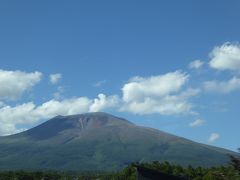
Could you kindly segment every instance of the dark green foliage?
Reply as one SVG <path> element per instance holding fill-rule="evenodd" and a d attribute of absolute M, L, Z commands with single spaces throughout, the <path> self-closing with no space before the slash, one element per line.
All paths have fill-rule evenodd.
<path fill-rule="evenodd" d="M 68 179 L 73 179 L 73 177 L 69 175 L 63 174 L 65 173 L 51 172 L 42 172 L 38 171 L 36 172 L 18 171 L 15 172 L 9 171 L 5 172 L 0 172 L 0 180 L 7 180 L 11 179 L 22 180 L 58 180 L 63 179 L 63 178 L 67 180 Z"/>
<path fill-rule="evenodd" d="M 48 171 L 4 171 L 2 172 L 0 172 L 0 180 L 82 180 L 109 179 L 115 179 L 113 178 L 118 176 L 114 173 L 98 172 L 93 171 L 89 172 L 68 172 Z"/>
<path fill-rule="evenodd" d="M 231 160 L 230 164 L 234 167 L 237 172 L 238 170 L 239 175 L 240 173 L 240 159 L 239 155 L 238 157 L 231 155 L 229 155 Z M 240 152 L 240 148 L 238 148 L 239 153 Z"/>
<path fill-rule="evenodd" d="M 138 164 L 136 165 L 138 166 L 147 167 L 145 168 L 151 169 L 168 174 L 175 175 L 173 176 L 183 177 L 190 180 L 240 180 L 240 176 L 236 170 L 231 166 L 224 166 L 208 168 L 198 167 L 194 168 L 190 166 L 186 167 L 183 167 L 178 165 L 174 165 L 167 162 L 165 162 L 161 163 L 156 161 L 152 163 L 144 163 Z M 119 173 L 115 174 L 115 177 L 117 177 L 117 179 L 136 179 L 136 172 L 134 168 L 136 164 L 132 164 Z"/>
<path fill-rule="evenodd" d="M 230 155 L 231 160 L 231 164 L 240 174 L 240 158 L 238 157 L 237 157 Z"/>
<path fill-rule="evenodd" d="M 160 162 L 155 161 L 151 163 L 133 163 L 127 167 L 120 171 L 115 173 L 97 172 L 92 171 L 86 172 L 43 172 L 37 171 L 39 172 L 24 171 L 0 172 L 0 180 L 7 180 L 11 179 L 20 180 L 91 180 L 95 179 L 108 180 L 136 180 L 137 176 L 136 167 L 139 166 L 143 167 L 164 173 L 176 176 L 185 178 L 191 180 L 240 180 L 240 176 L 237 170 L 235 170 L 233 166 L 224 166 L 208 168 L 198 167 L 194 168 L 190 166 L 184 167 L 178 165 L 174 165 L 167 162 L 160 163 Z"/>

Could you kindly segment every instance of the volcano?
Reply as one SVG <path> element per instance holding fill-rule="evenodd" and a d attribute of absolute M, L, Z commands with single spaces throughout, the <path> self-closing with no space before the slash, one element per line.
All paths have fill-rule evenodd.
<path fill-rule="evenodd" d="M 226 165 L 229 160 L 228 154 L 234 154 L 234 152 L 220 148 L 198 143 L 151 128 L 138 126 L 125 119 L 108 114 L 100 113 L 89 113 L 77 115 L 65 116 L 58 116 L 38 126 L 23 132 L 13 135 L 0 137 L 0 170 L 51 170 L 84 171 L 95 171 L 100 170 L 109 171 L 118 170 L 134 162 L 169 161 L 169 162 L 186 166 L 188 165 L 209 167 L 213 166 Z"/>

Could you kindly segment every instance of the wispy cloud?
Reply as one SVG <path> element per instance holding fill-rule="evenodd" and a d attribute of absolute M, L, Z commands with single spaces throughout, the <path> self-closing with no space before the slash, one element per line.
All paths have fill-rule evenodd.
<path fill-rule="evenodd" d="M 204 62 L 200 60 L 195 60 L 189 63 L 189 68 L 192 69 L 200 69 L 204 64 Z"/>
<path fill-rule="evenodd" d="M 220 138 L 220 134 L 216 133 L 212 133 L 209 138 L 208 141 L 209 143 L 213 143 L 218 139 Z"/>
<path fill-rule="evenodd" d="M 58 100 L 63 98 L 63 95 L 62 95 L 64 91 L 64 87 L 63 86 L 59 86 L 58 85 L 57 90 L 53 95 L 54 99 L 57 99 Z"/>
<path fill-rule="evenodd" d="M 190 127 L 197 127 L 202 126 L 205 122 L 206 121 L 202 119 L 198 119 L 194 121 L 189 124 Z"/>
<path fill-rule="evenodd" d="M 229 93 L 235 91 L 240 90 L 240 78 L 234 77 L 232 79 L 225 81 L 207 81 L 203 83 L 203 87 L 205 91 L 209 92 L 224 93 Z"/>
<path fill-rule="evenodd" d="M 62 78 L 62 74 L 58 73 L 54 74 L 50 74 L 49 76 L 49 80 L 51 84 L 57 84 Z"/>

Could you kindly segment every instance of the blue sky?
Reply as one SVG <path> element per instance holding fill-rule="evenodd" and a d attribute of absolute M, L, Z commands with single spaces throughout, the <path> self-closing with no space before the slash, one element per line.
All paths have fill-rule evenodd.
<path fill-rule="evenodd" d="M 178 1 L 83 1 L 46 1 L 9 0 L 0 2 L 0 105 L 0 135 L 12 134 L 36 125 L 58 114 L 65 115 L 93 111 L 105 111 L 126 118 L 139 125 L 149 126 L 196 141 L 235 150 L 239 147 L 239 130 L 240 68 L 240 26 L 238 22 L 240 17 L 240 2 L 236 0 L 226 1 L 192 1 L 188 0 Z"/>

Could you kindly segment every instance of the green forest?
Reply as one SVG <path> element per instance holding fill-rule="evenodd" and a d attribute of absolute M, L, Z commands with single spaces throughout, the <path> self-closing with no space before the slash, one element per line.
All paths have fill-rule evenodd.
<path fill-rule="evenodd" d="M 0 180 L 12 180 L 10 179 L 19 180 L 73 180 L 71 179 L 78 180 L 90 180 L 94 179 L 119 180 L 133 180 L 137 179 L 137 174 L 136 167 L 142 167 L 157 171 L 191 180 L 240 180 L 240 158 L 232 156 L 230 156 L 231 162 L 228 166 L 215 167 L 209 168 L 197 167 L 187 166 L 189 167 L 184 167 L 177 165 L 171 164 L 167 162 L 161 162 L 155 161 L 151 163 L 133 163 L 121 171 L 117 172 L 70 172 L 40 171 L 4 171 L 0 172 Z"/>

